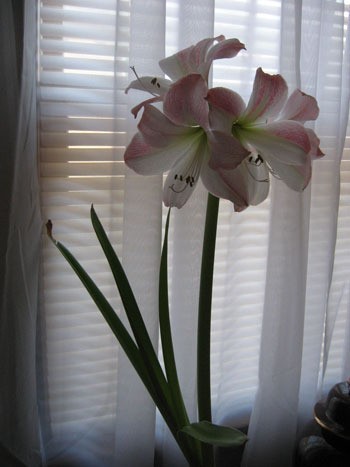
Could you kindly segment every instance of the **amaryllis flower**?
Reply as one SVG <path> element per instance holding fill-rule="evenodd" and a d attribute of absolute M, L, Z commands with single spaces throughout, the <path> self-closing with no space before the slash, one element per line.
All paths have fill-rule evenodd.
<path fill-rule="evenodd" d="M 313 131 L 302 126 L 305 121 L 316 119 L 319 111 L 316 100 L 298 90 L 293 93 L 287 101 L 288 87 L 281 75 L 272 75 L 265 73 L 259 68 L 256 73 L 252 94 L 247 106 L 238 94 L 225 88 L 214 88 L 209 90 L 207 98 L 210 106 L 210 124 L 214 130 L 223 131 L 236 137 L 251 154 L 245 161 L 247 171 L 254 171 L 254 176 L 247 177 L 247 182 L 253 185 L 260 182 L 266 183 L 266 174 L 270 173 L 283 180 L 292 190 L 301 191 L 307 186 L 311 176 L 311 158 L 323 155 L 319 148 L 319 140 Z M 224 157 L 213 160 L 212 168 L 219 170 L 227 168 L 230 158 L 228 154 Z M 261 199 L 255 198 L 255 203 L 261 202 L 267 195 L 266 190 L 252 190 L 260 193 Z M 261 175 L 256 176 L 257 169 Z"/>
<path fill-rule="evenodd" d="M 166 206 L 174 206 L 181 208 L 186 202 L 192 193 L 200 177 L 208 191 L 217 196 L 229 199 L 235 203 L 242 203 L 242 198 L 237 181 L 240 177 L 237 173 L 231 180 L 225 168 L 222 176 L 212 168 L 213 160 L 223 152 L 229 152 L 235 161 L 232 167 L 237 167 L 243 159 L 247 156 L 248 152 L 235 138 L 226 136 L 221 139 L 211 133 L 209 126 L 209 107 L 205 98 L 208 92 L 207 83 L 200 74 L 191 74 L 175 82 L 165 96 L 163 105 L 164 113 L 151 105 L 146 105 L 141 119 L 138 126 L 139 131 L 135 135 L 127 148 L 124 156 L 126 164 L 136 172 L 145 175 L 151 175 L 169 172 L 164 185 L 163 200 Z M 243 181 L 241 185 L 245 187 Z"/>
<path fill-rule="evenodd" d="M 131 110 L 135 116 L 144 105 L 157 102 L 162 101 L 165 94 L 174 82 L 190 74 L 200 74 L 207 82 L 211 65 L 213 60 L 223 58 L 231 58 L 237 55 L 245 46 L 237 38 L 225 39 L 225 36 L 221 35 L 214 38 L 207 38 L 202 40 L 196 44 L 184 49 L 169 57 L 162 59 L 159 63 L 160 68 L 170 79 L 160 77 L 148 76 L 138 77 L 127 86 L 126 93 L 131 89 L 135 89 L 148 92 L 154 96 L 142 102 Z"/>

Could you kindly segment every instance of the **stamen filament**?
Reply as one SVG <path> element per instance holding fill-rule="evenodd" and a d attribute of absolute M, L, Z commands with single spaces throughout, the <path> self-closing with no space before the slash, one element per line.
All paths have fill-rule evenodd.
<path fill-rule="evenodd" d="M 130 66 L 130 68 L 133 72 L 134 73 L 137 80 L 140 84 L 143 89 L 147 92 L 154 96 L 154 97 L 158 97 L 158 95 L 147 89 L 146 88 L 142 82 L 136 71 L 135 67 L 134 66 Z M 153 78 L 151 82 L 152 85 L 157 85 L 157 87 L 160 87 L 159 83 L 157 83 L 157 78 Z"/>

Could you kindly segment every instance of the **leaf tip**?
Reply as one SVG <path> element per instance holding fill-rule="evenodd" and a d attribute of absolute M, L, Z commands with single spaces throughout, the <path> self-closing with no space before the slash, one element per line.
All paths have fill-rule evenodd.
<path fill-rule="evenodd" d="M 48 237 L 52 240 L 55 245 L 57 245 L 58 242 L 55 240 L 52 234 L 53 230 L 53 225 L 51 220 L 49 219 L 46 224 L 46 228 Z"/>
<path fill-rule="evenodd" d="M 49 219 L 46 224 L 47 234 L 52 240 L 52 233 L 53 225 L 51 220 Z"/>

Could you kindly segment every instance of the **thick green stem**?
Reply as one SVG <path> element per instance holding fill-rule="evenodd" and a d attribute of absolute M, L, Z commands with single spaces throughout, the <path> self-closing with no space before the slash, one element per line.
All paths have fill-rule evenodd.
<path fill-rule="evenodd" d="M 208 197 L 204 236 L 202 258 L 199 299 L 198 320 L 197 351 L 197 380 L 198 402 L 198 410 L 199 420 L 212 422 L 211 407 L 210 356 L 211 316 L 212 293 L 215 251 L 217 224 L 219 205 L 219 199 L 209 193 Z M 208 445 L 203 445 L 203 453 L 207 462 L 208 467 L 214 465 L 213 447 Z"/>
<path fill-rule="evenodd" d="M 168 262 L 167 258 L 168 252 L 168 238 L 170 215 L 169 209 L 166 222 L 164 240 L 161 258 L 159 281 L 159 319 L 160 331 L 163 353 L 163 357 L 166 374 L 174 408 L 174 415 L 178 424 L 179 430 L 190 424 L 189 419 L 184 402 L 179 382 L 177 371 L 171 330 L 168 289 Z M 176 439 L 183 451 L 187 451 L 191 456 L 192 460 L 190 465 L 202 466 L 200 443 L 197 441 L 187 436 L 183 437 L 178 436 Z"/>

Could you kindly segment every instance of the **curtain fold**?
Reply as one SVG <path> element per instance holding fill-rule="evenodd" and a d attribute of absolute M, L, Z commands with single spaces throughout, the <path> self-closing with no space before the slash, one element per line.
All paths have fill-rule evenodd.
<path fill-rule="evenodd" d="M 196 420 L 196 358 L 197 318 L 201 249 L 202 249 L 206 203 L 207 195 L 203 187 L 200 184 L 186 205 L 186 209 L 173 209 L 171 219 L 172 229 L 170 254 L 172 258 L 170 276 L 171 292 L 170 305 L 175 357 L 179 363 L 178 368 L 180 384 L 183 392 L 184 400 L 191 421 Z M 213 36 L 214 18 L 214 0 L 185 0 L 177 3 L 177 19 L 178 23 L 176 43 L 171 44 L 176 52 L 204 38 Z M 158 427 L 158 433 L 162 433 L 161 450 L 162 465 L 169 467 L 185 466 L 186 464 L 168 429 L 159 420 Z"/>
<path fill-rule="evenodd" d="M 126 170 L 124 202 L 123 207 L 123 263 L 134 291 L 155 348 L 158 349 L 158 318 L 157 314 L 158 292 L 157 288 L 161 246 L 162 212 L 161 188 L 162 182 L 161 176 L 147 178 L 139 177 L 130 171 Z M 136 465 L 152 465 L 154 457 L 156 413 L 154 405 L 139 378 L 131 367 L 129 362 L 123 353 L 119 358 L 117 378 L 121 382 L 118 386 L 116 406 L 117 411 L 115 437 L 116 449 L 115 464 L 130 467 Z M 138 75 L 158 73 L 158 57 L 165 54 L 165 2 L 149 0 L 142 3 L 132 1 L 130 12 L 130 47 L 128 61 L 130 67 L 134 67 Z M 131 109 L 136 103 L 134 94 L 128 93 L 128 112 L 127 123 L 129 140 L 136 130 L 136 122 L 131 113 Z M 129 81 L 136 78 L 129 68 Z M 145 16 L 145 11 L 153 12 Z"/>
<path fill-rule="evenodd" d="M 40 245 L 42 224 L 40 214 L 36 136 L 37 132 L 36 109 L 36 43 L 37 31 L 36 2 L 30 0 L 13 8 L 13 2 L 5 0 L 1 5 L 1 30 L 3 34 L 4 57 L 1 77 L 7 81 L 2 93 L 2 99 L 7 98 L 8 114 L 8 134 L 4 136 L 4 140 L 10 141 L 11 135 L 15 135 L 15 144 L 5 146 L 7 152 L 3 157 L 2 175 L 8 179 L 1 186 L 1 197 L 7 204 L 9 215 L 2 219 L 2 229 L 7 238 L 5 253 L 1 255 L 4 272 L 1 276 L 1 387 L 0 442 L 13 457 L 5 460 L 6 465 L 23 465 L 33 467 L 41 464 L 41 452 L 36 379 L 36 348 Z M 18 66 L 17 60 L 22 56 L 23 49 L 23 65 Z M 21 79 L 17 79 L 17 69 L 22 69 Z M 24 18 L 24 34 L 20 35 L 22 28 L 22 13 Z M 16 88 L 20 81 L 21 86 L 18 98 Z M 13 34 L 18 31 L 17 44 Z"/>

